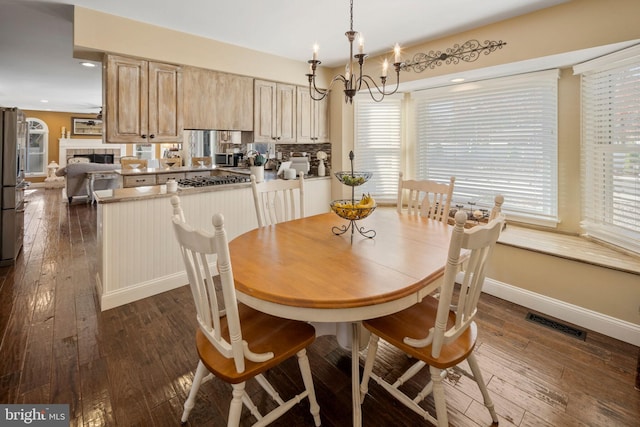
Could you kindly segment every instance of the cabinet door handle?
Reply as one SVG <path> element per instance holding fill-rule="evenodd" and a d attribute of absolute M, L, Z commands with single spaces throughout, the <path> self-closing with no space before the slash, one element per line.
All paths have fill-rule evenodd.
<path fill-rule="evenodd" d="M 144 140 L 145 138 L 146 140 L 147 136 L 146 134 L 142 134 L 141 136 Z"/>
<path fill-rule="evenodd" d="M 154 139 L 155 137 L 154 133 L 153 135 L 152 133 L 149 137 L 150 139 Z"/>

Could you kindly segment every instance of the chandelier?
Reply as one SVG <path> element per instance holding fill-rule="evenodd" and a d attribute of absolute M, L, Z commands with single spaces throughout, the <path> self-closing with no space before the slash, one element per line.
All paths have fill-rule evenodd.
<path fill-rule="evenodd" d="M 358 54 L 353 55 L 353 45 L 358 32 L 353 30 L 353 0 L 350 0 L 350 30 L 345 33 L 349 43 L 349 59 L 346 65 L 344 75 L 340 74 L 333 77 L 327 89 L 319 89 L 316 85 L 316 68 L 322 62 L 317 59 L 318 55 L 318 44 L 314 45 L 312 59 L 307 62 L 310 64 L 308 78 L 310 95 L 313 100 L 320 101 L 326 97 L 335 82 L 340 81 L 344 83 L 345 102 L 352 103 L 355 94 L 366 86 L 373 100 L 379 102 L 383 100 L 385 96 L 393 94 L 398 90 L 400 81 L 399 80 L 400 71 L 403 67 L 400 57 L 400 48 L 397 43 L 394 48 L 394 61 L 393 65 L 396 73 L 396 83 L 395 88 L 391 91 L 386 91 L 386 87 L 387 75 L 389 64 L 387 59 L 384 60 L 380 77 L 381 87 L 376 84 L 373 78 L 363 73 L 363 68 L 365 60 L 368 55 L 364 51 L 364 40 L 361 34 L 359 35 Z M 375 88 L 377 94 L 371 89 Z M 375 95 L 379 95 L 378 99 Z"/>

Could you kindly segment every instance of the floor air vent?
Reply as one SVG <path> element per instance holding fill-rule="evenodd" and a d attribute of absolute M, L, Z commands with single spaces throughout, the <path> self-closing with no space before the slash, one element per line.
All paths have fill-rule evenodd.
<path fill-rule="evenodd" d="M 526 320 L 530 321 L 555 330 L 564 334 L 584 341 L 586 338 L 586 331 L 582 330 L 576 328 L 559 322 L 542 316 L 540 315 L 529 312 L 526 316 Z"/>

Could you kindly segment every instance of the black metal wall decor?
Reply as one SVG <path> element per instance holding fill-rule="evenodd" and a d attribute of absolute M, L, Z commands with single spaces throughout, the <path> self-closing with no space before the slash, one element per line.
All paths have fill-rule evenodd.
<path fill-rule="evenodd" d="M 419 73 L 427 69 L 435 69 L 436 66 L 440 66 L 444 64 L 457 64 L 461 61 L 468 62 L 473 62 L 477 60 L 481 54 L 487 55 L 505 46 L 508 43 L 501 41 L 492 41 L 486 40 L 483 44 L 476 40 L 470 40 L 460 45 L 456 43 L 452 48 L 447 48 L 444 52 L 431 50 L 427 53 L 419 53 L 415 54 L 412 60 L 404 62 L 401 66 L 402 71 L 412 71 Z"/>

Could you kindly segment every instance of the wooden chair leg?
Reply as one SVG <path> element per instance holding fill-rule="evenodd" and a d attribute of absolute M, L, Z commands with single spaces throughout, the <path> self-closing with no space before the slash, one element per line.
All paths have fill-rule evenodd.
<path fill-rule="evenodd" d="M 478 364 L 474 354 L 472 353 L 468 356 L 467 361 L 473 374 L 475 380 L 483 396 L 485 406 L 486 406 L 490 413 L 494 424 L 497 424 L 499 420 L 495 411 L 494 406 L 489 394 L 485 383 L 482 376 L 481 371 Z"/>
<path fill-rule="evenodd" d="M 182 423 L 186 423 L 189 415 L 191 411 L 195 404 L 195 399 L 198 391 L 203 380 L 208 373 L 207 369 L 201 361 L 199 361 L 191 388 L 187 399 L 184 404 L 184 408 L 181 420 Z"/>
<path fill-rule="evenodd" d="M 232 398 L 229 409 L 227 427 L 235 427 L 239 426 L 243 404 L 243 399 L 245 384 L 244 382 L 236 384 L 232 384 L 233 389 L 232 394 Z"/>
<path fill-rule="evenodd" d="M 433 384 L 433 394 L 436 412 L 438 427 L 449 427 L 448 420 L 446 400 L 443 383 L 443 374 L 446 374 L 446 371 L 430 366 L 431 377 Z"/>
<path fill-rule="evenodd" d="M 368 392 L 368 383 L 371 375 L 377 352 L 379 337 L 373 334 L 372 333 L 369 342 L 369 346 L 364 366 L 360 388 L 360 403 L 362 404 L 366 395 Z"/>
<path fill-rule="evenodd" d="M 313 384 L 312 375 L 308 357 L 305 348 L 297 353 L 299 367 L 306 390 L 308 394 L 308 398 L 310 406 L 310 411 L 314 419 L 316 427 L 321 426 L 320 412 L 320 408 L 316 398 L 315 391 Z"/>

